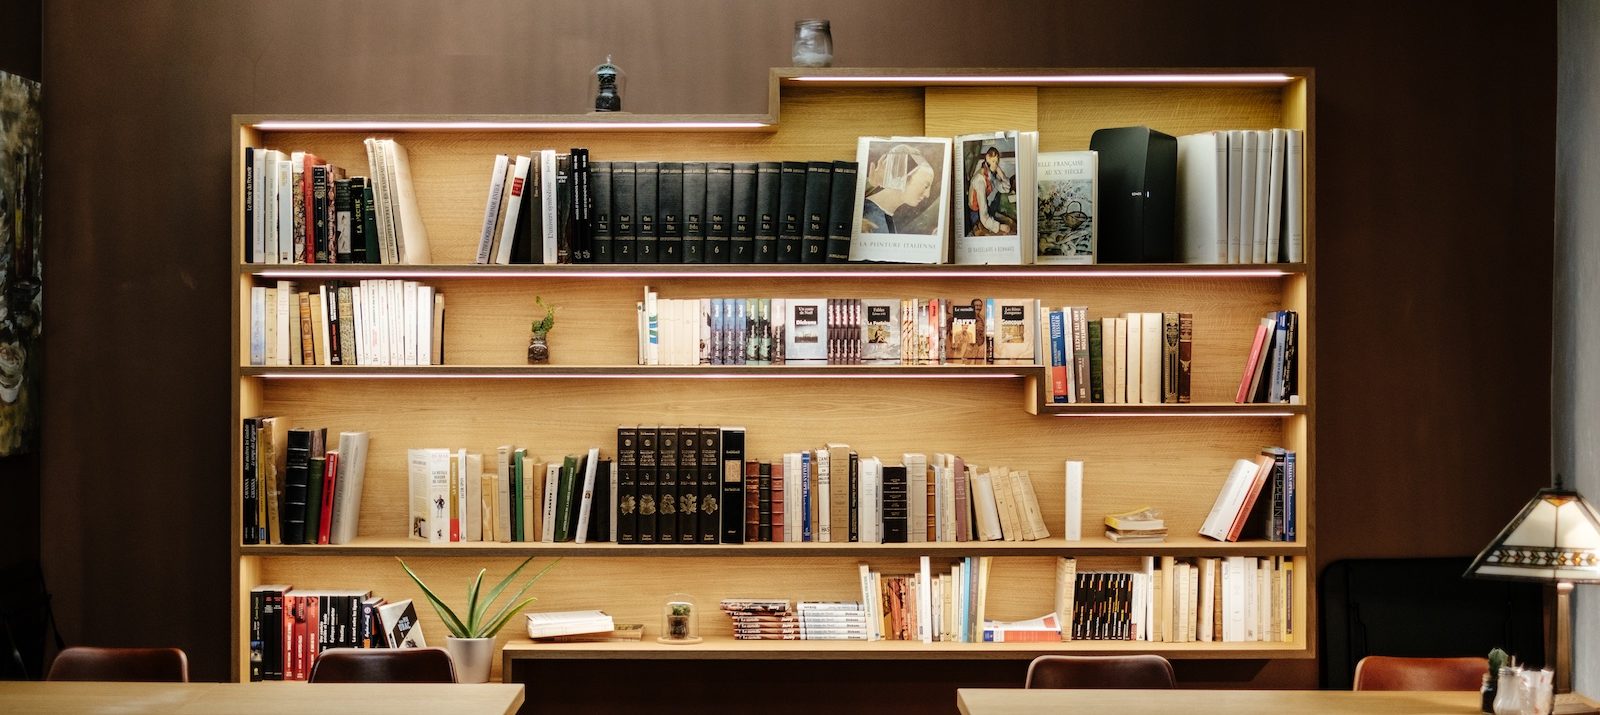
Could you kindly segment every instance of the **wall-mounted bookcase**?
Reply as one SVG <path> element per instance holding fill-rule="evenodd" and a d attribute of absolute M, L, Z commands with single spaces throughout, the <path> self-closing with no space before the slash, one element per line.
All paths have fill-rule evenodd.
<path fill-rule="evenodd" d="M 1307 70 L 775 70 L 768 113 L 748 116 L 392 117 L 235 116 L 232 460 L 226 478 L 232 486 L 234 676 L 247 678 L 249 589 L 262 583 L 369 589 L 389 599 L 422 598 L 393 559 L 402 557 L 450 598 L 482 567 L 501 574 L 529 554 L 564 558 L 537 586 L 538 610 L 605 609 L 619 621 L 656 627 L 661 604 L 671 592 L 688 592 L 700 601 L 704 646 L 669 648 L 645 644 L 531 644 L 516 624 L 502 632 L 505 661 L 548 658 L 1026 659 L 1041 653 L 1146 651 L 1181 658 L 1308 658 L 1314 656 L 1315 440 L 1315 153 L 1312 78 Z M 1256 265 L 927 266 L 897 265 L 472 265 L 492 156 L 583 145 L 598 159 L 709 160 L 851 159 L 859 136 L 952 135 L 999 129 L 1039 130 L 1042 151 L 1086 149 L 1093 129 L 1142 123 L 1174 136 L 1215 129 L 1290 127 L 1306 131 L 1304 263 Z M 1036 542 L 721 545 L 431 544 L 407 539 L 406 448 L 445 447 L 488 451 L 512 443 L 546 459 L 597 446 L 610 453 L 618 424 L 744 425 L 748 454 L 765 459 L 832 441 L 895 462 L 902 452 L 954 452 L 973 462 L 1030 470 L 1052 538 Z M 647 284 L 665 297 L 806 295 L 811 297 L 1036 296 L 1049 305 L 1088 305 L 1091 317 L 1135 311 L 1186 310 L 1195 316 L 1193 403 L 1178 405 L 1048 404 L 1040 392 L 1042 368 L 1007 366 L 873 367 L 636 367 L 633 306 Z M 988 617 L 1019 620 L 1051 611 L 1055 556 L 1079 556 L 1079 569 L 1132 566 L 1140 556 L 1289 556 L 1295 560 L 1293 639 L 1285 643 L 1130 643 L 1093 641 L 1035 644 L 736 642 L 715 604 L 727 596 L 851 600 L 860 596 L 856 562 L 910 573 L 922 554 L 946 563 L 959 556 L 996 556 L 988 594 Z M 244 265 L 241 149 L 247 146 L 309 151 L 363 174 L 367 136 L 394 137 L 409 151 L 419 207 L 430 236 L 435 265 Z M 442 367 L 248 367 L 250 288 L 272 282 L 401 277 L 435 286 L 449 298 Z M 255 415 L 281 415 L 292 424 L 371 432 L 358 539 L 343 546 L 241 545 L 240 419 Z M 1233 461 L 1266 445 L 1279 445 L 1299 452 L 1299 541 L 1218 543 L 1195 535 Z M 1300 405 L 1236 405 L 1232 398 L 1257 320 L 1279 308 L 1300 312 Z M 1144 505 L 1161 507 L 1173 535 L 1163 544 L 1117 544 L 1100 536 L 1099 517 Z M 562 306 L 548 367 L 524 364 L 535 294 Z M 1085 461 L 1084 540 L 1062 541 L 1064 459 Z M 427 636 L 442 643 L 445 631 L 427 606 L 418 606 Z"/>

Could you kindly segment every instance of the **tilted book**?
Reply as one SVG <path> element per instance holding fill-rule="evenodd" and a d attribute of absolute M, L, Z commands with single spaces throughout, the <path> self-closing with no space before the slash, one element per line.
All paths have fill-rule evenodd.
<path fill-rule="evenodd" d="M 951 139 L 937 137 L 862 137 L 858 140 L 857 163 L 861 174 L 854 202 L 850 260 L 935 264 L 945 262 L 949 193 L 944 187 L 949 175 Z"/>

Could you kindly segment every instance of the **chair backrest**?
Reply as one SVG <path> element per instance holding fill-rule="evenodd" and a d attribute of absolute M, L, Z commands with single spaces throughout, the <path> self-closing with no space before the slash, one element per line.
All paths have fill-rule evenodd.
<path fill-rule="evenodd" d="M 1353 689 L 1363 691 L 1478 691 L 1488 667 L 1487 658 L 1478 657 L 1420 658 L 1382 656 L 1367 656 L 1358 663 L 1355 672 Z"/>
<path fill-rule="evenodd" d="M 1030 664 L 1025 684 L 1026 688 L 1156 689 L 1170 689 L 1175 687 L 1175 678 L 1169 660 L 1157 655 L 1143 654 L 1124 656 L 1071 656 L 1049 655 L 1036 657 Z"/>
<path fill-rule="evenodd" d="M 109 681 L 188 682 L 187 657 L 182 650 L 175 648 L 132 648 L 70 647 L 61 651 L 54 661 L 46 679 L 52 681 Z"/>
<path fill-rule="evenodd" d="M 439 648 L 383 648 L 371 649 L 349 648 L 335 648 L 320 652 L 307 679 L 312 683 L 455 683 L 456 679 L 452 661 L 447 651 Z"/>

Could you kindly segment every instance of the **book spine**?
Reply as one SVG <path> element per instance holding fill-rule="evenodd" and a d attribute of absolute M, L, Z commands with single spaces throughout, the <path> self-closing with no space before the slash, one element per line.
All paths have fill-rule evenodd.
<path fill-rule="evenodd" d="M 493 243 L 496 235 L 495 228 L 500 221 L 503 208 L 502 203 L 508 158 L 506 154 L 496 155 L 492 168 L 486 203 L 475 260 L 476 264 L 486 264 L 491 261 Z"/>
<path fill-rule="evenodd" d="M 858 454 L 852 451 L 849 455 L 848 466 L 848 509 L 848 542 L 860 542 L 861 526 L 860 489 L 860 460 Z"/>
<path fill-rule="evenodd" d="M 833 168 L 832 162 L 815 161 L 807 163 L 807 173 L 801 246 L 803 263 L 826 263 L 830 205 L 832 200 L 831 184 Z"/>
<path fill-rule="evenodd" d="M 326 454 L 324 465 L 323 483 L 319 516 L 317 544 L 325 545 L 330 543 L 335 490 L 337 485 L 337 475 L 339 467 L 339 454 L 335 451 L 331 451 Z"/>
<path fill-rule="evenodd" d="M 696 541 L 703 544 L 716 544 L 720 540 L 722 512 L 726 507 L 722 492 L 721 477 L 723 469 L 722 454 L 722 430 L 717 427 L 700 427 L 699 487 L 700 515 Z"/>
<path fill-rule="evenodd" d="M 703 162 L 684 162 L 683 167 L 683 204 L 681 226 L 683 237 L 683 263 L 706 263 L 706 198 L 707 164 Z"/>
<path fill-rule="evenodd" d="M 656 214 L 656 226 L 659 248 L 659 263 L 684 263 L 684 236 L 683 232 L 684 180 L 682 162 L 661 162 L 658 166 Z"/>
<path fill-rule="evenodd" d="M 805 222 L 806 193 L 808 176 L 808 164 L 804 162 L 782 162 L 779 190 L 778 252 L 777 263 L 802 263 L 802 244 Z"/>
<path fill-rule="evenodd" d="M 733 164 L 726 162 L 709 162 L 707 166 L 705 224 L 706 228 L 705 263 L 731 263 L 733 195 Z"/>
<path fill-rule="evenodd" d="M 1072 307 L 1070 318 L 1064 317 L 1071 320 L 1072 340 L 1072 361 L 1074 398 L 1077 403 L 1089 403 L 1091 399 L 1091 387 L 1086 307 Z"/>
<path fill-rule="evenodd" d="M 260 196 L 256 188 L 259 180 L 255 165 L 256 151 L 253 147 L 245 146 L 243 154 L 244 222 L 243 220 L 244 234 L 242 248 L 242 255 L 245 263 L 257 263 L 264 262 L 263 239 L 262 232 L 257 224 L 260 214 L 256 204 Z M 252 664 L 252 676 L 256 667 Z M 252 680 L 260 679 L 253 676 Z"/>
<path fill-rule="evenodd" d="M 1177 314 L 1178 322 L 1178 341 L 1176 367 L 1177 371 L 1177 381 L 1176 386 L 1178 403 L 1191 403 L 1193 336 L 1193 313 L 1182 312 Z"/>
<path fill-rule="evenodd" d="M 637 479 L 638 500 L 637 535 L 638 544 L 656 544 L 656 538 L 658 515 L 657 428 L 641 426 L 638 430 Z"/>
<path fill-rule="evenodd" d="M 754 459 L 749 459 L 745 462 L 743 476 L 743 499 L 744 505 L 741 530 L 743 535 L 743 543 L 755 543 L 760 541 L 760 503 L 761 463 Z"/>
<path fill-rule="evenodd" d="M 353 243 L 352 239 L 353 217 L 353 208 L 350 179 L 340 178 L 333 181 L 333 209 L 334 221 L 332 226 L 335 246 L 329 249 L 336 252 L 335 261 L 341 263 L 349 263 L 353 261 Z"/>
<path fill-rule="evenodd" d="M 309 217 L 312 229 L 311 235 L 314 243 L 314 263 L 329 263 L 329 228 L 327 220 L 329 192 L 328 165 L 324 164 L 309 166 L 310 174 L 312 200 L 309 207 L 310 213 Z"/>
<path fill-rule="evenodd" d="M 382 259 L 382 251 L 380 246 L 381 234 L 378 228 L 378 214 L 375 204 L 374 188 L 371 179 L 367 179 L 362 188 L 362 211 L 363 217 L 362 226 L 365 248 L 365 262 L 369 264 L 380 264 Z"/>
<path fill-rule="evenodd" d="M 1103 354 L 1104 340 L 1102 332 L 1102 323 L 1099 319 L 1087 322 L 1089 359 L 1090 401 L 1096 403 L 1106 403 L 1104 385 L 1104 365 Z"/>
<path fill-rule="evenodd" d="M 692 544 L 698 541 L 700 522 L 700 465 L 700 430 L 698 426 L 686 426 L 678 428 L 678 508 L 677 543 Z"/>
<path fill-rule="evenodd" d="M 287 445 L 281 531 L 283 545 L 305 544 L 305 520 L 310 472 L 310 430 L 292 429 L 287 432 Z"/>
<path fill-rule="evenodd" d="M 678 501 L 679 491 L 677 458 L 678 427 L 673 426 L 658 427 L 656 442 L 657 449 L 656 466 L 658 490 L 656 500 L 657 513 L 656 534 L 656 543 L 677 543 L 678 529 Z"/>
<path fill-rule="evenodd" d="M 612 163 L 607 161 L 594 161 L 589 166 L 589 187 L 592 204 L 592 241 L 594 249 L 594 263 L 603 264 L 612 264 L 616 263 L 613 233 L 611 197 L 613 180 L 612 171 Z M 529 203 L 529 199 L 524 197 L 524 204 Z"/>
<path fill-rule="evenodd" d="M 635 163 L 635 212 L 636 262 L 653 264 L 661 262 L 658 227 L 659 173 L 659 163 L 652 161 L 640 161 Z"/>
<path fill-rule="evenodd" d="M 781 176 L 781 162 L 761 162 L 757 164 L 756 183 L 754 245 L 754 262 L 767 264 L 776 263 L 778 251 L 779 199 Z"/>
<path fill-rule="evenodd" d="M 571 152 L 574 158 L 573 215 L 573 223 L 575 235 L 575 243 L 579 248 L 577 262 L 589 264 L 594 263 L 594 252 L 592 223 L 591 182 L 589 152 L 588 148 L 571 148 Z"/>
<path fill-rule="evenodd" d="M 242 456 L 242 544 L 260 544 L 261 526 L 258 514 L 262 497 L 258 485 L 259 421 L 255 418 L 245 418 L 242 423 L 242 440 L 241 444 Z"/>
<path fill-rule="evenodd" d="M 554 212 L 556 217 L 553 223 L 556 245 L 556 261 L 560 264 L 570 264 L 579 262 L 578 248 L 573 243 L 574 238 L 572 208 L 574 202 L 573 195 L 573 160 L 571 154 L 557 154 L 556 158 Z"/>
<path fill-rule="evenodd" d="M 1161 379 L 1162 391 L 1161 402 L 1166 403 L 1178 403 L 1181 392 L 1179 383 L 1182 372 L 1180 360 L 1180 323 L 1179 314 L 1174 312 L 1161 313 L 1162 325 Z"/>
<path fill-rule="evenodd" d="M 781 529 L 781 513 L 776 516 L 777 520 L 775 525 L 774 500 L 774 481 L 781 490 L 783 474 L 781 462 L 761 462 L 759 466 L 758 479 L 758 530 L 757 542 L 774 542 L 774 525 Z"/>
<path fill-rule="evenodd" d="M 883 524 L 882 543 L 907 543 L 909 539 L 910 494 L 906 470 L 905 466 L 884 466 L 881 471 L 883 508 L 882 516 Z"/>
<path fill-rule="evenodd" d="M 1297 480 L 1297 454 L 1293 451 L 1287 451 L 1284 456 L 1285 510 L 1284 540 L 1290 542 L 1297 542 L 1297 521 L 1298 517 L 1297 496 L 1298 487 Z"/>
<path fill-rule="evenodd" d="M 849 260 L 852 231 L 852 218 L 858 177 L 858 164 L 854 161 L 838 160 L 833 163 L 827 239 L 826 244 L 826 263 L 843 263 Z"/>
<path fill-rule="evenodd" d="M 637 464 L 638 456 L 638 440 L 639 432 L 637 427 L 619 426 L 617 430 L 617 444 L 616 453 L 618 476 L 617 513 L 617 540 L 619 544 L 631 544 L 638 543 L 638 511 L 639 501 Z"/>
<path fill-rule="evenodd" d="M 1062 310 L 1050 310 L 1048 318 L 1051 362 L 1051 394 L 1053 403 L 1067 403 L 1067 377 L 1066 344 L 1064 332 L 1065 328 Z"/>
<path fill-rule="evenodd" d="M 635 197 L 637 186 L 635 162 L 615 161 L 611 163 L 611 196 L 613 255 L 616 263 L 628 264 L 637 262 L 636 228 L 634 223 Z"/>

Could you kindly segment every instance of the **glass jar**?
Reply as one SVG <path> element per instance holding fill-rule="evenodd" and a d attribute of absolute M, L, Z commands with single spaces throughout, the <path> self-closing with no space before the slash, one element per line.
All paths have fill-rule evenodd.
<path fill-rule="evenodd" d="M 656 639 L 662 643 L 680 645 L 698 643 L 702 640 L 698 633 L 698 614 L 693 597 L 683 593 L 676 593 L 671 595 L 663 606 L 661 635 Z"/>
<path fill-rule="evenodd" d="M 796 21 L 792 58 L 795 67 L 831 67 L 833 53 L 830 25 L 829 20 L 813 19 Z"/>

